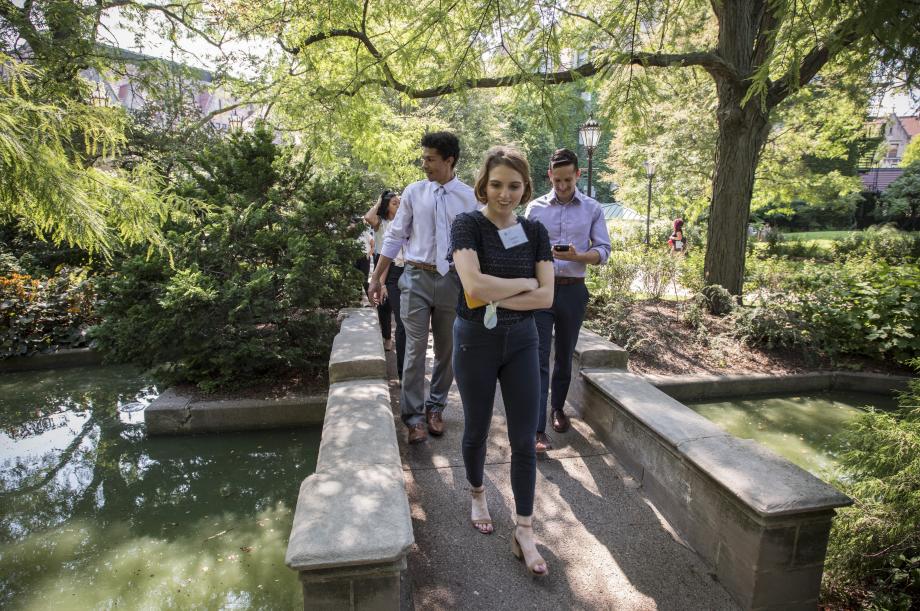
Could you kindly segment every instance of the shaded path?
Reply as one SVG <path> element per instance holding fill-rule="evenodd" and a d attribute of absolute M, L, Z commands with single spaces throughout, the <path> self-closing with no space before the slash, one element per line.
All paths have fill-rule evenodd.
<path fill-rule="evenodd" d="M 405 428 L 399 419 L 399 386 L 392 381 L 390 387 L 416 542 L 408 556 L 407 586 L 411 593 L 407 606 L 416 609 L 458 608 L 463 609 L 736 609 L 734 602 L 697 556 L 674 540 L 610 452 L 585 423 L 575 416 L 569 433 L 552 435 L 557 449 L 538 462 L 535 521 L 540 550 L 551 568 L 547 579 L 533 579 L 509 551 L 514 512 L 509 473 L 510 454 L 501 395 L 497 392 L 484 479 L 496 532 L 488 537 L 475 532 L 469 521 L 470 495 L 460 452 L 463 418 L 456 384 L 452 387 L 445 415 L 446 435 L 415 446 L 406 445 Z M 391 379 L 396 379 L 393 352 L 388 355 Z"/>

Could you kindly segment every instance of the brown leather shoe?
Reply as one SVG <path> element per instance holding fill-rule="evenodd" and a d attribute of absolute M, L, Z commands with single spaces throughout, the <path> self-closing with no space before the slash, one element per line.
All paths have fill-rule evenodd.
<path fill-rule="evenodd" d="M 544 453 L 548 450 L 554 449 L 550 437 L 544 433 L 538 432 L 537 431 L 536 436 L 535 449 L 536 453 L 540 454 Z"/>
<path fill-rule="evenodd" d="M 408 432 L 408 444 L 414 444 L 426 441 L 428 437 L 427 427 L 422 422 L 409 427 Z"/>
<path fill-rule="evenodd" d="M 570 423 L 569 419 L 565 414 L 563 410 L 552 410 L 552 425 L 554 430 L 559 433 L 565 433 L 570 427 Z"/>
<path fill-rule="evenodd" d="M 438 411 L 428 411 L 426 414 L 426 418 L 428 426 L 428 432 L 433 436 L 441 436 L 444 432 L 444 425 L 441 413 Z"/>

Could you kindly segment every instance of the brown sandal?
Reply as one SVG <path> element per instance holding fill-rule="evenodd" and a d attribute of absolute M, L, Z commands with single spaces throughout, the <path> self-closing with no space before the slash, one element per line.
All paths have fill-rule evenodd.
<path fill-rule="evenodd" d="M 521 546 L 517 539 L 516 530 L 514 530 L 512 536 L 511 542 L 512 546 L 512 553 L 520 560 L 524 562 L 528 570 L 533 576 L 540 577 L 546 577 L 549 573 L 549 567 L 545 560 L 539 555 L 528 564 L 526 560 Z M 545 570 L 541 572 L 534 569 L 538 564 L 544 564 Z M 516 528 L 532 528 L 532 525 L 516 524 Z"/>
<path fill-rule="evenodd" d="M 494 531 L 492 519 L 490 518 L 471 519 L 472 526 L 480 533 L 486 535 L 490 534 Z M 472 487 L 470 488 L 471 496 L 477 496 L 485 494 L 485 487 L 483 486 L 478 490 Z M 483 526 L 488 528 L 485 530 L 481 528 Z"/>

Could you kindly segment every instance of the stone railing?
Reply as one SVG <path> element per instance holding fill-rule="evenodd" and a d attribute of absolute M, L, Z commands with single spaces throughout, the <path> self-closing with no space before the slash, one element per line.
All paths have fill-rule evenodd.
<path fill-rule="evenodd" d="M 315 425 L 322 423 L 327 398 L 323 395 L 288 394 L 280 397 L 260 398 L 196 399 L 194 389 L 183 387 L 170 387 L 157 397 L 145 410 L 145 423 L 148 436 L 242 431 Z"/>
<path fill-rule="evenodd" d="M 386 379 L 386 362 L 375 310 L 371 309 L 349 309 L 334 342 L 329 366 L 330 384 L 316 472 L 305 479 L 300 488 L 285 563 L 301 575 L 305 609 L 400 609 L 400 576 L 406 568 L 406 555 L 414 540 L 407 496 Z"/>
<path fill-rule="evenodd" d="M 835 390 L 842 391 L 853 391 L 891 395 L 896 391 L 905 391 L 911 378 L 904 376 L 895 376 L 870 373 L 829 371 L 782 375 L 737 375 L 719 376 L 713 375 L 691 376 L 642 376 L 649 382 L 673 398 L 682 401 L 700 401 L 774 393 L 811 393 Z"/>
<path fill-rule="evenodd" d="M 608 357 L 603 357 L 603 340 L 592 334 L 581 337 L 576 353 L 576 372 L 568 398 L 586 421 L 606 441 L 619 460 L 641 485 L 643 493 L 679 536 L 709 564 L 718 579 L 744 609 L 816 609 L 831 522 L 837 508 L 851 504 L 851 500 L 827 484 L 751 440 L 739 440 L 635 374 L 596 363 L 621 359 L 622 349 L 607 342 Z"/>

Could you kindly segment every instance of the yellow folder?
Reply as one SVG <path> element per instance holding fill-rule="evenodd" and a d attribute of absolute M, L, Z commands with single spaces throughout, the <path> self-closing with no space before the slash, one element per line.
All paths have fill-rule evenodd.
<path fill-rule="evenodd" d="M 489 303 L 472 297 L 464 290 L 464 294 L 467 306 L 471 309 L 479 308 L 487 305 Z"/>

